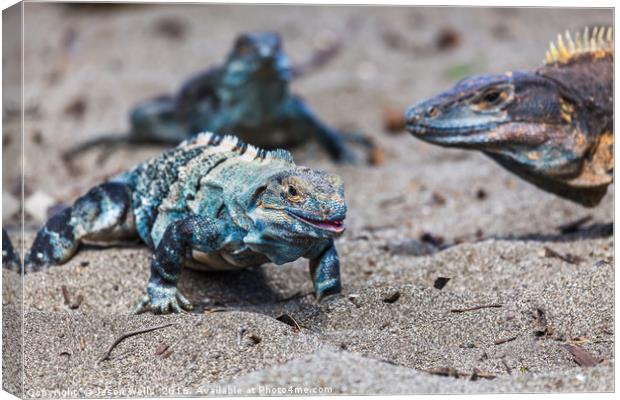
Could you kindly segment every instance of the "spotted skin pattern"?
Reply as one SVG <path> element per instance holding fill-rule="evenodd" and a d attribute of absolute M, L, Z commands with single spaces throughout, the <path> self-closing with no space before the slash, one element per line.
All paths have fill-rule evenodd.
<path fill-rule="evenodd" d="M 406 112 L 407 128 L 417 138 L 440 146 L 480 150 L 507 169 L 540 188 L 587 207 L 598 205 L 613 180 L 613 42 L 611 29 L 600 28 L 575 35 L 575 40 L 568 34 L 559 37 L 557 46 L 552 44 L 544 65 L 534 70 L 475 76 L 463 80 L 447 91 L 414 105 Z"/>
<path fill-rule="evenodd" d="M 289 84 L 293 77 L 293 69 L 288 57 L 282 48 L 280 36 L 269 31 L 241 34 L 236 40 L 233 48 L 224 64 L 193 76 L 172 96 L 160 96 L 137 105 L 130 114 L 131 129 L 128 137 L 104 136 L 79 145 L 67 154 L 69 158 L 91 147 L 117 140 L 138 143 L 159 143 L 176 144 L 200 132 L 207 131 L 219 133 L 233 132 L 244 141 L 266 149 L 291 148 L 315 138 L 335 161 L 350 162 L 356 161 L 356 155 L 346 146 L 342 135 L 321 122 L 300 98 L 290 93 Z M 350 133 L 344 135 L 368 147 L 373 144 L 361 135 Z"/>
<path fill-rule="evenodd" d="M 184 266 L 202 270 L 228 270 L 255 266 L 270 262 L 280 265 L 303 257 L 310 260 L 310 273 L 317 299 L 340 292 L 339 258 L 333 240 L 344 231 L 346 207 L 342 180 L 337 176 L 295 165 L 289 153 L 283 150 L 267 151 L 250 146 L 235 137 L 203 133 L 158 156 L 93 188 L 70 207 L 50 219 L 39 232 L 25 260 L 25 272 L 34 272 L 67 262 L 75 253 L 81 243 L 88 241 L 104 242 L 139 238 L 154 250 L 150 277 L 145 295 L 136 306 L 135 312 L 151 311 L 160 314 L 192 309 L 191 303 L 176 287 Z"/>

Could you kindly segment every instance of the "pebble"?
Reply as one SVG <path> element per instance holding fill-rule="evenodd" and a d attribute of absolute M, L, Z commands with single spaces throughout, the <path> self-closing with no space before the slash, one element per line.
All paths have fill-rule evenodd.
<path fill-rule="evenodd" d="M 386 303 L 393 303 L 397 301 L 400 297 L 400 293 L 398 290 L 394 289 L 389 289 L 385 296 L 383 297 L 383 301 Z"/>

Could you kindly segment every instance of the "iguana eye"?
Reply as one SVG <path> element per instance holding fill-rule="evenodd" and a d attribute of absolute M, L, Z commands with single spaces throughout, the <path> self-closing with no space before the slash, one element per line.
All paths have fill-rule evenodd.
<path fill-rule="evenodd" d="M 252 43 L 248 40 L 240 40 L 237 44 L 235 50 L 235 52 L 237 56 L 242 56 L 242 57 L 250 54 L 254 51 L 254 47 Z"/>
<path fill-rule="evenodd" d="M 499 100 L 501 96 L 501 93 L 498 91 L 492 91 L 488 92 L 484 95 L 483 100 L 488 103 L 494 103 L 498 101 L 496 100 Z"/>
<path fill-rule="evenodd" d="M 509 87 L 493 87 L 495 88 L 490 88 L 475 98 L 472 105 L 474 110 L 479 111 L 483 111 L 489 109 L 496 108 L 500 106 L 510 99 L 512 95 L 512 89 Z"/>
<path fill-rule="evenodd" d="M 287 197 L 292 201 L 296 202 L 301 200 L 298 189 L 294 186 L 292 185 L 288 185 L 287 190 L 286 188 Z"/>
<path fill-rule="evenodd" d="M 479 106 L 495 106 L 500 104 L 506 100 L 510 97 L 510 90 L 505 89 L 501 88 L 491 88 L 482 94 L 482 95 L 477 102 Z"/>
<path fill-rule="evenodd" d="M 439 108 L 434 106 L 431 106 L 426 112 L 426 116 L 429 118 L 434 118 L 438 116 L 441 112 Z"/>

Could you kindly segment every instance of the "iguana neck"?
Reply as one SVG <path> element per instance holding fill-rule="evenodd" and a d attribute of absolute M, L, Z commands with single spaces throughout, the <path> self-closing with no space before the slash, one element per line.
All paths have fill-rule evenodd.
<path fill-rule="evenodd" d="M 288 81 L 276 76 L 276 77 L 265 79 L 250 79 L 238 85 L 223 85 L 219 91 L 223 106 L 232 110 L 238 115 L 245 125 L 259 125 L 266 119 L 270 119 L 275 118 L 282 102 L 289 96 Z"/>
<path fill-rule="evenodd" d="M 606 186 L 612 182 L 614 158 L 613 151 L 613 53 L 604 51 L 597 51 L 589 53 L 584 53 L 562 64 L 555 63 L 538 69 L 537 73 L 556 82 L 568 92 L 566 96 L 573 99 L 578 106 L 576 112 L 576 123 L 582 127 L 582 131 L 589 133 L 591 140 L 591 145 L 583 161 L 583 166 L 579 175 L 567 181 L 570 186 L 577 188 Z"/>
<path fill-rule="evenodd" d="M 564 63 L 555 63 L 541 67 L 535 71 L 537 74 L 553 81 L 565 91 L 564 95 L 577 104 L 583 113 L 582 122 L 586 124 L 590 133 L 598 133 L 606 130 L 613 131 L 613 53 L 601 50 L 589 53 L 584 53 L 577 56 Z"/>

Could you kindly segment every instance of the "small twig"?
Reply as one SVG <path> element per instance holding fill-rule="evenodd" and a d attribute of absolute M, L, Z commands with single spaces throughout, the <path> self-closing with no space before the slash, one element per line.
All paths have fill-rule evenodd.
<path fill-rule="evenodd" d="M 518 337 L 516 336 L 513 337 L 502 339 L 495 340 L 494 344 L 497 345 L 503 344 L 514 340 Z"/>
<path fill-rule="evenodd" d="M 495 379 L 497 376 L 494 374 L 488 372 L 482 371 L 476 368 L 475 367 L 471 376 L 470 380 L 475 381 L 479 379 L 480 378 L 482 378 L 490 380 Z"/>
<path fill-rule="evenodd" d="M 133 331 L 123 334 L 116 339 L 114 341 L 109 347 L 105 353 L 99 360 L 99 362 L 109 360 L 111 353 L 116 346 L 121 342 L 127 338 L 140 334 L 147 333 L 156 330 L 165 328 L 175 324 L 173 323 L 170 323 L 152 327 Z"/>
<path fill-rule="evenodd" d="M 64 304 L 66 305 L 71 309 L 78 309 L 84 299 L 83 295 L 78 295 L 75 302 L 72 302 L 70 293 L 68 289 L 65 285 L 62 285 L 61 288 L 62 296 L 63 294 Z"/>
<path fill-rule="evenodd" d="M 545 253 L 545 257 L 551 257 L 560 259 L 568 263 L 573 264 L 579 264 L 583 262 L 584 261 L 582 257 L 576 255 L 570 254 L 563 255 L 552 249 L 546 246 L 544 247 Z"/>
<path fill-rule="evenodd" d="M 566 344 L 562 346 L 570 352 L 573 357 L 574 361 L 580 366 L 585 367 L 592 367 L 602 362 L 603 360 L 599 358 L 593 356 L 589 353 L 585 351 L 579 346 L 571 344 Z"/>
<path fill-rule="evenodd" d="M 65 285 L 62 285 L 61 288 L 62 294 L 64 299 L 64 303 L 65 305 L 69 305 L 71 303 L 70 299 L 70 295 L 68 289 Z"/>
<path fill-rule="evenodd" d="M 294 328 L 297 332 L 301 332 L 301 327 L 297 321 L 292 317 L 294 316 L 285 313 L 277 317 L 276 320 L 277 320 L 290 326 Z"/>
<path fill-rule="evenodd" d="M 203 313 L 212 313 L 227 312 L 238 311 L 238 309 L 232 308 L 205 308 L 203 311 Z"/>
<path fill-rule="evenodd" d="M 489 308 L 500 308 L 504 306 L 501 304 L 490 304 L 488 305 L 484 305 L 476 306 L 468 308 L 460 309 L 452 309 L 451 312 L 454 313 L 460 313 L 472 311 Z"/>
<path fill-rule="evenodd" d="M 579 231 L 583 225 L 593 219 L 593 215 L 587 215 L 578 219 L 562 225 L 557 226 L 556 229 L 560 230 L 564 234 L 573 233 Z"/>
<path fill-rule="evenodd" d="M 470 376 L 470 374 L 461 372 L 459 371 L 454 368 L 448 367 L 442 367 L 440 368 L 434 368 L 424 369 L 421 371 L 428 373 L 432 375 L 437 375 L 441 376 L 457 378 Z"/>
<path fill-rule="evenodd" d="M 68 289 L 65 285 L 61 285 L 61 289 L 64 300 L 64 304 L 68 306 L 71 309 L 76 309 L 80 306 L 84 299 L 83 295 L 78 295 L 75 302 L 72 302 L 70 298 L 71 297 Z"/>
<path fill-rule="evenodd" d="M 75 302 L 71 304 L 69 304 L 69 308 L 72 309 L 76 309 L 80 306 L 84 299 L 83 295 L 79 294 L 77 297 Z"/>

